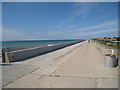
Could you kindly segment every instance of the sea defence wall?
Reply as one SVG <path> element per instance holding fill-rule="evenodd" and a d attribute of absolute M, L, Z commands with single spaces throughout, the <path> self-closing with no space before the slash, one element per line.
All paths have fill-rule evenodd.
<path fill-rule="evenodd" d="M 66 47 L 71 45 L 76 44 L 82 41 L 70 41 L 72 42 L 67 42 L 58 44 L 50 45 L 43 47 L 39 47 L 24 49 L 14 51 L 8 52 L 5 53 L 5 62 L 7 63 L 16 61 L 20 61 L 30 58 L 40 55 L 53 51 Z"/>

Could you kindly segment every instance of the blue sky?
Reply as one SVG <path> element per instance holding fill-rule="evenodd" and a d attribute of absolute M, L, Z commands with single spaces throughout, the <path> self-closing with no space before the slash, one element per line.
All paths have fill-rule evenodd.
<path fill-rule="evenodd" d="M 117 2 L 68 2 L 3 2 L 2 5 L 2 26 L 3 36 L 3 40 L 22 40 L 47 39 L 81 39 L 106 37 L 113 37 L 118 35 L 118 11 Z"/>

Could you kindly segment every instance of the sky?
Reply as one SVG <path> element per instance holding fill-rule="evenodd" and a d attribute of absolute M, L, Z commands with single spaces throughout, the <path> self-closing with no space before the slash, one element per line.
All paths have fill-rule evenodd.
<path fill-rule="evenodd" d="M 95 38 L 110 37 L 114 37 L 118 36 L 118 3 L 116 2 L 3 2 L 2 5 L 2 38 L 4 41 L 11 40 L 44 40 L 51 39 L 49 40 L 56 39 L 82 39 Z"/>

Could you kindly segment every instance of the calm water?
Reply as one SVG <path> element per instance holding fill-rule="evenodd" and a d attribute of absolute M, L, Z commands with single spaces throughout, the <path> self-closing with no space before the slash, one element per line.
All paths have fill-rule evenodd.
<path fill-rule="evenodd" d="M 3 48 L 8 47 L 33 47 L 42 45 L 55 44 L 66 42 L 73 41 L 77 41 L 75 40 L 29 40 L 25 41 L 2 41 L 2 46 Z M 1 43 L 0 42 L 0 44 L 1 44 Z"/>

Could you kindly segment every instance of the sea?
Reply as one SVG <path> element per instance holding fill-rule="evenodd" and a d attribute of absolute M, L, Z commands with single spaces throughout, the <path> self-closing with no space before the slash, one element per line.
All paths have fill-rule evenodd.
<path fill-rule="evenodd" d="M 78 41 L 76 40 L 24 40 L 22 41 L 4 41 L 0 42 L 0 46 L 2 46 L 2 48 L 10 48 L 15 47 L 22 48 L 25 47 L 23 48 L 34 47 L 44 45 L 49 45 L 53 44 L 51 45 L 56 44 L 67 42 L 74 41 Z"/>
<path fill-rule="evenodd" d="M 78 41 L 78 39 L 76 40 L 77 39 L 73 40 L 28 40 L 14 41 L 0 41 L 0 59 L 2 56 L 2 51 L 3 49 L 3 53 L 10 51 L 18 50 L 27 48 L 38 47 L 47 45 L 51 46 L 50 45 L 58 44 L 61 43 L 74 41 Z M 83 39 L 79 40 L 79 41 L 83 41 L 81 40 Z"/>

